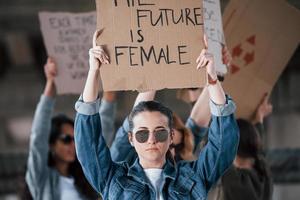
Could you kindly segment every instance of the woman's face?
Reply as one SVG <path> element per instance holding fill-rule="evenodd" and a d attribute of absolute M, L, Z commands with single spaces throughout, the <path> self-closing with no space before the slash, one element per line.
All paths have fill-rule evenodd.
<path fill-rule="evenodd" d="M 54 151 L 55 157 L 55 159 L 57 159 L 61 161 L 70 163 L 74 161 L 75 159 L 75 154 L 74 135 L 74 127 L 70 124 L 66 124 L 63 124 L 61 128 L 61 133 L 60 135 L 52 147 L 52 151 Z"/>
<path fill-rule="evenodd" d="M 152 164 L 163 162 L 165 161 L 166 152 L 167 152 L 172 141 L 171 136 L 170 129 L 168 123 L 168 118 L 164 115 L 157 111 L 152 112 L 147 111 L 137 114 L 133 119 L 133 124 L 134 126 L 131 137 L 129 138 L 132 143 L 133 144 L 138 155 L 141 163 L 154 163 Z M 145 138 L 143 143 L 140 138 Z"/>

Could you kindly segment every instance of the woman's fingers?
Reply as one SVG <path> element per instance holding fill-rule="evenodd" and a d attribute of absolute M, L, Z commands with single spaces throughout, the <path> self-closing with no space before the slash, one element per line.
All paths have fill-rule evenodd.
<path fill-rule="evenodd" d="M 197 68 L 198 69 L 204 67 L 207 62 L 207 60 L 205 56 L 201 56 L 200 62 L 198 63 Z"/>
<path fill-rule="evenodd" d="M 99 37 L 100 31 L 101 30 L 96 30 L 93 36 L 93 48 L 89 50 L 90 55 L 91 55 L 95 58 L 99 60 L 100 62 L 105 64 L 109 64 L 109 58 L 108 56 L 103 49 L 102 46 L 98 46 L 96 42 L 97 40 L 98 35 Z"/>
<path fill-rule="evenodd" d="M 93 48 L 97 46 L 96 41 L 98 36 L 100 32 L 100 30 L 96 30 L 94 33 L 93 38 Z"/>
<path fill-rule="evenodd" d="M 103 61 L 103 60 L 100 55 L 93 52 L 92 51 L 92 56 L 96 59 L 102 63 Z M 102 61 L 101 62 L 101 60 L 102 60 Z"/>
<path fill-rule="evenodd" d="M 104 60 L 102 55 L 98 53 L 92 51 L 92 53 L 91 53 L 93 57 L 97 59 L 102 63 L 104 63 Z"/>
<path fill-rule="evenodd" d="M 200 69 L 201 67 L 200 63 L 197 64 L 197 69 Z"/>
<path fill-rule="evenodd" d="M 200 56 L 197 59 L 198 62 L 197 69 L 207 66 L 210 61 L 212 61 L 213 57 L 212 54 L 208 53 L 205 49 L 205 51 L 201 52 Z"/>
<path fill-rule="evenodd" d="M 99 59 L 100 62 L 105 64 L 109 64 L 109 60 L 107 58 L 103 53 L 103 52 L 98 50 L 92 49 L 91 48 L 90 53 L 91 55 L 96 58 Z"/>
<path fill-rule="evenodd" d="M 203 56 L 202 55 L 199 63 L 199 65 L 198 63 L 199 68 L 203 67 L 203 65 L 205 61 L 205 57 Z"/>
<path fill-rule="evenodd" d="M 53 60 L 50 56 L 47 60 L 47 62 L 45 66 L 45 70 L 47 74 L 48 73 L 50 75 L 51 75 L 55 76 L 57 73 L 57 69 L 55 61 L 54 63 L 54 58 Z"/>
<path fill-rule="evenodd" d="M 204 48 L 207 49 L 208 49 L 208 40 L 206 34 L 203 35 Z"/>
<path fill-rule="evenodd" d="M 109 60 L 107 56 L 103 53 L 103 51 L 96 50 L 92 50 L 92 52 L 100 57 L 101 59 L 100 58 L 101 63 L 108 64 L 109 64 Z"/>
<path fill-rule="evenodd" d="M 52 75 L 56 76 L 57 74 L 57 70 L 55 66 L 53 65 L 54 66 L 49 66 L 49 71 Z"/>
<path fill-rule="evenodd" d="M 93 50 L 101 52 L 108 61 L 109 59 L 109 57 L 104 50 L 102 46 L 96 46 L 92 48 L 94 49 Z"/>
<path fill-rule="evenodd" d="M 102 48 L 94 48 L 93 50 L 96 52 L 98 52 L 102 54 L 106 59 L 110 59 L 109 58 L 108 56 Z"/>
<path fill-rule="evenodd" d="M 201 58 L 202 55 L 203 57 L 204 53 L 205 55 L 206 49 L 202 49 L 202 50 L 200 54 L 196 60 L 196 63 L 200 63 L 199 62 Z"/>
<path fill-rule="evenodd" d="M 207 73 L 209 73 L 213 78 L 214 73 L 215 73 L 214 69 L 213 54 L 209 53 L 206 49 L 203 49 L 200 54 L 196 61 L 198 63 L 197 68 L 198 69 L 205 67 L 207 71 Z"/>

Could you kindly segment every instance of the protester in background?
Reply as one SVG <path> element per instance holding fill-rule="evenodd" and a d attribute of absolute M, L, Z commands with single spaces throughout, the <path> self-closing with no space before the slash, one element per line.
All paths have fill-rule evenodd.
<path fill-rule="evenodd" d="M 248 199 L 251 200 L 272 200 L 272 182 L 269 169 L 267 165 L 263 154 L 262 153 L 262 146 L 260 138 L 257 131 L 253 125 L 246 120 L 239 119 L 237 120 L 240 131 L 240 141 L 236 158 L 235 157 L 234 165 L 223 175 L 222 180 L 222 191 L 223 195 L 220 195 L 222 200 Z"/>
<path fill-rule="evenodd" d="M 100 47 L 96 45 L 96 38 L 100 32 L 95 32 L 93 39 L 93 48 L 89 50 L 90 56 L 90 67 L 82 97 L 76 104 L 77 113 L 75 123 L 75 140 L 78 157 L 87 178 L 96 190 L 101 193 L 104 199 L 183 199 L 187 198 L 200 199 L 205 199 L 208 191 L 211 187 L 231 164 L 236 153 L 238 141 L 238 131 L 233 114 L 235 107 L 233 102 L 230 98 L 225 96 L 223 89 L 217 79 L 213 58 L 213 56 L 205 50 L 203 50 L 197 60 L 198 65 L 197 68 L 205 67 L 208 75 L 209 93 L 211 99 L 210 106 L 212 114 L 212 121 L 209 128 L 209 136 L 208 143 L 196 161 L 188 162 L 180 162 L 176 165 L 167 158 L 167 153 L 172 142 L 173 138 L 173 122 L 172 113 L 168 108 L 157 102 L 153 101 L 144 101 L 135 106 L 128 119 L 130 132 L 130 141 L 134 147 L 138 155 L 136 161 L 132 164 L 126 162 L 118 163 L 113 162 L 108 148 L 102 135 L 101 123 L 100 116 L 98 112 L 99 101 L 98 96 L 100 76 L 99 69 L 102 63 L 108 63 L 108 57 Z"/>
<path fill-rule="evenodd" d="M 254 127 L 252 123 L 243 119 L 239 119 L 237 120 L 240 132 L 240 140 L 237 155 L 233 164 L 226 173 L 222 176 L 221 180 L 218 184 L 209 194 L 209 200 L 233 200 L 237 199 L 262 200 L 271 200 L 273 187 L 269 166 L 266 162 L 264 154 L 262 140 L 258 130 Z M 265 95 L 254 116 L 253 123 L 259 123 L 260 134 L 263 135 L 263 119 L 272 112 L 272 105 L 268 101 L 268 96 Z"/>
<path fill-rule="evenodd" d="M 72 119 L 62 114 L 52 117 L 55 101 L 56 91 L 54 79 L 57 74 L 57 68 L 55 62 L 49 57 L 44 67 L 47 82 L 43 93 L 37 106 L 34 117 L 31 131 L 28 163 L 27 164 L 26 181 L 33 199 L 41 199 L 46 200 L 63 199 L 61 200 L 70 199 L 74 200 L 91 199 L 96 199 L 97 195 L 85 178 L 75 153 L 74 138 L 74 123 Z"/>

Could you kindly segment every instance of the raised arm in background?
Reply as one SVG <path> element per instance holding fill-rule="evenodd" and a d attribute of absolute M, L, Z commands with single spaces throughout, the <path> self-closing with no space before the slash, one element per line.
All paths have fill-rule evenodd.
<path fill-rule="evenodd" d="M 143 101 L 149 101 L 154 100 L 156 94 L 156 90 L 153 90 L 145 92 L 140 92 L 137 96 L 133 107 L 137 105 L 139 103 Z"/>
<path fill-rule="evenodd" d="M 46 78 L 46 84 L 42 95 L 35 111 L 31 131 L 29 151 L 29 155 L 27 163 L 26 181 L 32 196 L 34 199 L 38 199 L 42 198 L 43 192 L 41 186 L 46 185 L 44 183 L 47 179 L 46 175 L 49 175 L 48 158 L 49 147 L 48 142 L 50 132 L 51 124 L 51 119 L 54 108 L 55 98 L 56 94 L 56 90 L 55 86 L 54 79 L 57 73 L 55 62 L 49 57 L 44 67 L 44 71 Z"/>
<path fill-rule="evenodd" d="M 56 95 L 56 87 L 54 81 L 54 79 L 57 74 L 57 68 L 55 63 L 53 59 L 49 57 L 47 60 L 47 62 L 44 67 L 44 71 L 46 78 L 46 84 L 44 90 L 43 95 L 46 96 L 54 98 Z"/>
<path fill-rule="evenodd" d="M 103 136 L 104 137 L 106 142 L 109 147 L 111 146 L 115 137 L 115 121 L 117 109 L 117 105 L 116 98 L 117 92 L 110 91 L 108 92 L 103 92 L 103 95 L 100 106 L 99 113 L 101 117 L 101 122 L 102 126 Z"/>
<path fill-rule="evenodd" d="M 264 119 L 272 113 L 273 107 L 271 103 L 269 101 L 269 96 L 267 92 L 263 97 L 261 101 L 261 102 L 257 108 L 254 119 L 252 121 L 253 124 L 262 123 L 263 123 Z"/>
<path fill-rule="evenodd" d="M 269 101 L 269 95 L 266 93 L 262 99 L 261 102 L 258 106 L 253 119 L 252 122 L 252 123 L 257 129 L 259 133 L 262 140 L 263 142 L 265 139 L 265 134 L 264 125 L 263 123 L 265 118 L 271 114 L 273 109 L 273 107 L 271 103 Z"/>

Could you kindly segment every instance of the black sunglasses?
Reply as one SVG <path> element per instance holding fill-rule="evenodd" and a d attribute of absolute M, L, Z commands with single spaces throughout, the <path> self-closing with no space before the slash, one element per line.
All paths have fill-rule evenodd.
<path fill-rule="evenodd" d="M 161 130 L 156 130 L 152 133 L 154 133 L 154 135 L 156 142 L 164 142 L 168 139 L 169 131 L 165 129 L 159 129 Z M 136 140 L 140 143 L 144 143 L 148 141 L 150 133 L 150 131 L 148 130 L 140 130 L 136 132 L 135 135 Z"/>
<path fill-rule="evenodd" d="M 67 134 L 62 134 L 57 138 L 65 144 L 71 144 L 69 143 L 74 142 L 74 137 Z"/>

